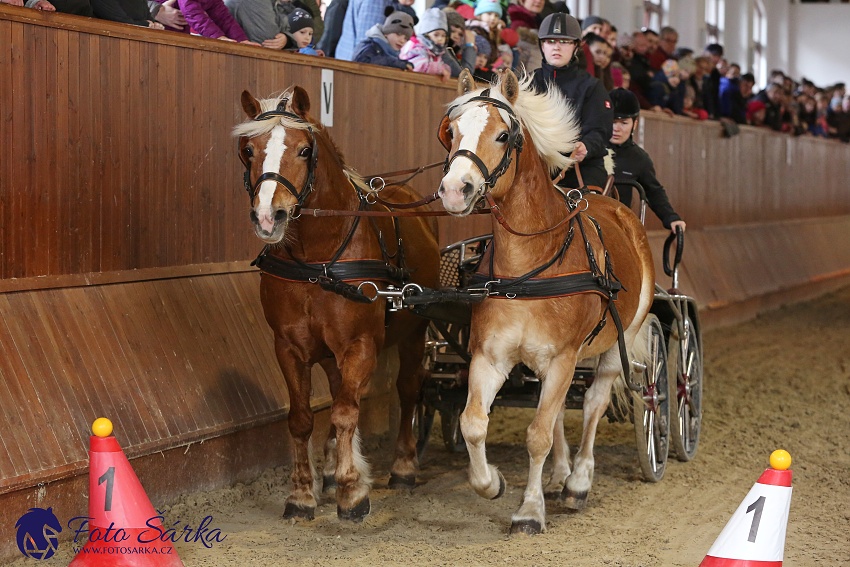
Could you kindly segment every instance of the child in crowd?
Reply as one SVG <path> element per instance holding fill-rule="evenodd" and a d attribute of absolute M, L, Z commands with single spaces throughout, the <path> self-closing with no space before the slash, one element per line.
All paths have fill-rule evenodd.
<path fill-rule="evenodd" d="M 443 56 L 443 61 L 451 67 L 451 77 L 458 77 L 464 68 L 474 74 L 476 53 L 474 32 L 466 30 L 464 18 L 455 9 L 446 7 L 442 9 L 446 16 L 449 29 L 449 37 L 446 51 Z"/>
<path fill-rule="evenodd" d="M 649 207 L 667 228 L 674 232 L 680 227 L 683 232 L 687 225 L 675 211 L 670 203 L 664 188 L 657 180 L 653 163 L 649 155 L 633 141 L 633 133 L 639 121 L 640 106 L 636 95 L 630 91 L 620 88 L 610 93 L 614 116 L 613 131 L 608 147 L 614 150 L 615 183 L 617 187 L 619 200 L 630 207 L 633 192 L 629 182 L 638 182 L 644 189 Z"/>
<path fill-rule="evenodd" d="M 404 61 L 399 58 L 399 51 L 413 35 L 414 25 L 412 17 L 404 11 L 394 11 L 389 5 L 385 10 L 388 14 L 383 24 L 377 24 L 367 31 L 366 38 L 356 47 L 353 61 L 361 63 L 367 63 L 397 68 L 404 70 L 413 70 L 413 64 L 408 61 Z"/>
<path fill-rule="evenodd" d="M 249 40 L 246 34 L 227 8 L 222 0 L 178 0 L 178 6 L 188 24 L 184 29 L 187 33 L 190 29 L 199 35 L 210 38 L 256 45 L 260 45 Z"/>
<path fill-rule="evenodd" d="M 503 13 L 502 6 L 496 0 L 478 0 L 474 12 L 475 18 L 486 24 L 489 30 L 499 30 L 505 27 L 502 17 Z"/>
<path fill-rule="evenodd" d="M 310 55 L 324 55 L 313 47 L 313 37 L 314 33 L 312 16 L 305 10 L 301 8 L 296 8 L 288 15 L 289 29 L 290 35 L 294 38 L 295 42 L 291 49 L 296 50 L 300 53 Z"/>
<path fill-rule="evenodd" d="M 684 83 L 682 83 L 678 63 L 672 59 L 668 59 L 662 65 L 661 69 L 655 76 L 655 78 L 650 87 L 648 98 L 653 107 L 673 114 L 677 114 L 681 115 L 684 102 Z"/>
<path fill-rule="evenodd" d="M 682 114 L 689 117 L 699 120 L 704 120 L 708 119 L 708 114 L 705 110 L 700 108 L 695 105 L 696 99 L 696 95 L 694 89 L 690 85 L 686 85 L 683 103 L 683 109 Z"/>
<path fill-rule="evenodd" d="M 601 36 L 591 32 L 586 34 L 583 39 L 588 48 L 593 61 L 594 71 L 593 75 L 602 82 L 606 89 L 610 91 L 614 88 L 613 79 L 611 73 L 610 66 L 613 49 L 606 39 Z"/>
<path fill-rule="evenodd" d="M 414 0 L 392 0 L 391 5 L 392 11 L 399 11 L 403 12 L 407 14 L 412 18 L 414 25 L 418 24 L 419 20 L 418 16 L 413 8 Z"/>
<path fill-rule="evenodd" d="M 476 80 L 490 83 L 496 79 L 496 74 L 490 69 L 490 61 L 492 54 L 492 46 L 489 40 L 483 34 L 475 33 L 475 45 L 477 50 L 476 65 L 473 75 Z"/>
<path fill-rule="evenodd" d="M 611 70 L 613 84 L 615 88 L 623 88 L 628 90 L 631 82 L 631 76 L 627 68 L 618 62 L 612 62 L 610 66 Z"/>
<path fill-rule="evenodd" d="M 445 81 L 451 76 L 451 67 L 443 61 L 442 57 L 445 52 L 448 35 L 448 28 L 446 16 L 439 8 L 430 8 L 424 12 L 419 24 L 415 28 L 417 35 L 413 36 L 402 48 L 400 52 L 400 59 L 411 62 L 414 71 L 442 76 Z"/>

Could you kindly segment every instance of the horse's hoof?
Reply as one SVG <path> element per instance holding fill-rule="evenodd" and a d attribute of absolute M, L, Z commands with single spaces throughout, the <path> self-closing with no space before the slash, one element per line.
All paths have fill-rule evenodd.
<path fill-rule="evenodd" d="M 368 496 L 351 509 L 345 510 L 338 506 L 337 510 L 338 518 L 342 520 L 346 520 L 358 523 L 362 521 L 370 512 L 371 508 Z"/>
<path fill-rule="evenodd" d="M 544 492 L 544 499 L 551 501 L 559 501 L 562 497 L 562 490 Z"/>
<path fill-rule="evenodd" d="M 306 507 L 291 503 L 286 503 L 283 515 L 283 519 L 294 519 L 298 518 L 308 520 L 314 520 L 315 508 L 313 507 Z"/>
<path fill-rule="evenodd" d="M 399 475 L 391 474 L 388 483 L 388 488 L 402 490 L 415 488 L 415 475 Z"/>
<path fill-rule="evenodd" d="M 511 522 L 510 534 L 514 535 L 515 534 L 536 535 L 542 533 L 542 528 L 540 523 L 535 520 L 528 519 Z"/>
<path fill-rule="evenodd" d="M 323 480 L 322 493 L 332 493 L 336 491 L 337 485 L 335 478 L 332 474 L 323 476 Z"/>
<path fill-rule="evenodd" d="M 495 500 L 503 496 L 506 490 L 506 483 L 505 479 L 503 475 L 500 471 L 496 471 L 498 475 L 500 484 L 498 493 L 491 500 Z"/>
<path fill-rule="evenodd" d="M 565 488 L 562 494 L 564 501 L 563 503 L 566 508 L 573 510 L 583 510 L 586 506 L 588 493 L 587 491 L 581 492 L 573 492 L 566 488 Z"/>

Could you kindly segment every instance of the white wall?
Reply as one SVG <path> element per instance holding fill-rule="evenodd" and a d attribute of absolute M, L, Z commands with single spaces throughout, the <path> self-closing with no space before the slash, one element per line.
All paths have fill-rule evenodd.
<path fill-rule="evenodd" d="M 804 76 L 819 86 L 826 86 L 841 82 L 850 83 L 850 59 L 847 54 L 850 49 L 850 4 L 795 4 L 790 7 L 790 35 L 793 39 L 789 52 L 789 60 L 785 68 L 791 76 L 798 80 Z"/>

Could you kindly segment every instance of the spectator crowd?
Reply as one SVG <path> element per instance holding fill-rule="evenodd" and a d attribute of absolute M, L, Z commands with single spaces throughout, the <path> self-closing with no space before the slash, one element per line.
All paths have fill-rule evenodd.
<path fill-rule="evenodd" d="M 538 31 L 543 20 L 552 13 L 570 12 L 563 1 L 539 0 L 435 0 L 432 7 L 419 14 L 412 8 L 413 0 L 333 0 L 327 7 L 316 0 L 0 0 L 9 4 L 92 17 L 163 30 L 186 33 L 265 48 L 340 59 L 436 75 L 445 79 L 458 76 L 465 68 L 481 81 L 491 81 L 504 68 L 534 72 L 544 64 Z M 589 16 L 580 21 L 582 41 L 574 55 L 579 66 L 601 82 L 607 91 L 622 87 L 634 93 L 642 109 L 701 120 L 720 120 L 729 134 L 736 132 L 735 125 L 752 125 L 794 135 L 806 135 L 850 141 L 850 98 L 843 82 L 823 88 L 804 78 L 797 82 L 780 70 L 773 70 L 766 85 L 756 92 L 755 76 L 725 58 L 722 45 L 710 44 L 700 52 L 678 45 L 679 36 L 675 28 L 643 29 L 624 34 L 602 17 Z"/>

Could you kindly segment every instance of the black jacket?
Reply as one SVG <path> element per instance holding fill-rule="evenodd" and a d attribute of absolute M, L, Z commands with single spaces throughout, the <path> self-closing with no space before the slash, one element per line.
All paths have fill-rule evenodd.
<path fill-rule="evenodd" d="M 324 32 L 316 45 L 316 49 L 323 51 L 326 57 L 332 58 L 335 57 L 335 53 L 338 42 L 342 32 L 344 19 L 348 6 L 350 0 L 334 0 L 326 10 L 324 20 Z"/>
<path fill-rule="evenodd" d="M 681 219 L 670 203 L 665 190 L 657 179 L 653 163 L 649 155 L 631 139 L 619 146 L 613 144 L 609 145 L 614 151 L 615 177 L 615 185 L 618 191 L 620 201 L 630 207 L 632 196 L 632 187 L 624 183 L 636 181 L 644 188 L 650 209 L 656 214 L 666 228 L 670 228 L 671 223 Z"/>
<path fill-rule="evenodd" d="M 607 144 L 613 134 L 613 111 L 609 96 L 602 83 L 574 63 L 563 67 L 553 67 L 544 60 L 542 67 L 534 71 L 531 83 L 537 92 L 546 92 L 551 84 L 556 85 L 573 106 L 581 128 L 580 141 L 584 143 L 588 152 L 586 157 L 580 164 L 581 172 L 586 184 L 603 187 L 607 178 L 607 173 L 604 168 L 603 158 L 607 155 Z M 574 180 L 574 172 L 572 168 L 562 184 L 569 187 L 576 187 L 577 183 L 568 182 L 571 173 Z"/>

